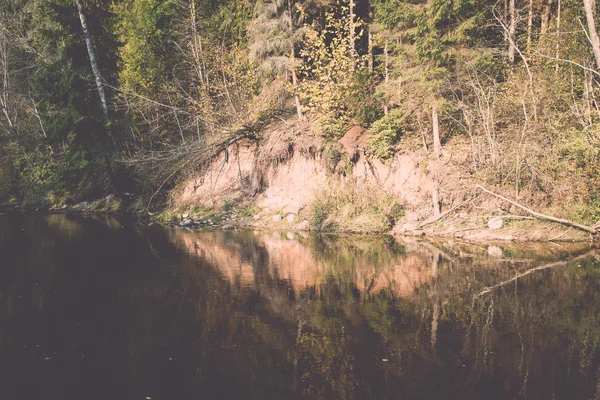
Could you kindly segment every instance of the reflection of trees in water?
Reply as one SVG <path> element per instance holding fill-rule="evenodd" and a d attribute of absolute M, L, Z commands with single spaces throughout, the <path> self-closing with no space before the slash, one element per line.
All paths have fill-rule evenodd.
<path fill-rule="evenodd" d="M 574 275 L 562 276 L 571 266 L 525 276 L 474 301 L 474 296 L 485 288 L 501 282 L 540 264 L 581 249 L 502 246 L 502 257 L 478 246 L 407 243 L 401 246 L 387 238 L 373 240 L 311 236 L 292 240 L 263 233 L 242 240 L 233 233 L 191 234 L 186 240 L 184 231 L 174 231 L 172 240 L 184 244 L 183 249 L 196 255 L 211 254 L 212 268 L 225 278 L 238 295 L 259 302 L 265 315 L 257 316 L 264 322 L 275 315 L 287 328 L 289 337 L 299 338 L 297 345 L 290 345 L 285 334 L 279 337 L 268 331 L 260 338 L 270 343 L 277 338 L 291 361 L 295 384 L 300 383 L 311 397 L 330 397 L 393 396 L 399 390 L 408 395 L 435 394 L 437 389 L 426 378 L 450 370 L 457 370 L 454 383 L 466 393 L 491 387 L 513 395 L 554 388 L 558 385 L 541 385 L 548 379 L 561 380 L 557 364 L 576 355 L 579 376 L 592 367 L 597 341 L 591 333 L 600 331 L 589 323 L 595 320 L 596 309 L 586 302 L 583 306 L 590 317 L 588 324 L 576 317 L 582 313 L 582 299 L 587 290 L 579 287 L 580 281 L 590 273 L 590 269 L 574 269 Z M 247 269 L 245 273 L 232 274 L 227 260 L 244 260 Z M 570 341 L 571 354 L 556 353 L 554 347 L 561 347 L 564 340 Z M 557 302 L 570 302 L 570 306 L 558 306 Z M 353 382 L 341 386 L 332 382 Z M 556 290 L 562 290 L 562 295 L 557 297 Z M 382 358 L 390 360 L 382 365 Z"/>
<path fill-rule="evenodd" d="M 594 379 L 596 368 L 593 358 L 597 353 L 600 330 L 600 301 L 597 274 L 598 263 L 592 256 L 553 270 L 546 270 L 525 276 L 482 297 L 477 297 L 473 307 L 474 325 L 466 332 L 474 337 L 470 357 L 475 360 L 471 376 L 471 384 L 475 386 L 483 381 L 487 371 L 502 371 L 507 386 L 518 388 L 518 394 L 544 393 L 547 398 L 578 398 L 592 395 L 582 388 L 595 386 L 584 383 L 589 379 Z M 577 395 L 557 391 L 570 386 L 577 387 L 581 392 Z"/>
<path fill-rule="evenodd" d="M 132 382 L 149 386 L 160 398 L 160 380 L 148 378 L 173 373 L 169 366 L 176 365 L 179 398 L 192 398 L 203 392 L 207 398 L 228 395 L 209 391 L 247 392 L 249 397 L 294 398 L 299 392 L 310 398 L 437 398 L 442 393 L 461 393 L 463 398 L 512 397 L 519 393 L 535 398 L 565 397 L 567 388 L 573 388 L 575 397 L 592 396 L 600 379 L 598 360 L 600 296 L 598 262 L 589 258 L 524 275 L 529 269 L 581 252 L 580 248 L 572 249 L 549 245 L 542 248 L 499 245 L 497 249 L 464 244 L 397 242 L 389 238 L 379 238 L 254 234 L 247 232 L 192 232 L 156 229 L 123 232 L 115 221 L 108 225 L 92 219 L 61 220 L 57 218 L 10 239 L 0 228 L 0 246 L 8 252 L 26 239 L 40 244 L 25 257 L 13 257 L 13 261 L 48 259 L 43 263 L 32 263 L 30 269 L 6 267 L 1 270 L 0 317 L 10 320 L 17 289 L 32 279 L 51 289 L 64 249 L 75 246 L 101 260 L 91 260 L 96 267 L 115 261 L 114 255 L 98 253 L 107 246 L 117 246 L 127 273 L 116 277 L 115 296 L 126 332 L 124 368 Z M 26 293 L 29 303 L 44 308 L 45 291 L 36 289 Z M 0 343 L 11 338 L 9 325 L 4 335 L 0 331 Z"/>

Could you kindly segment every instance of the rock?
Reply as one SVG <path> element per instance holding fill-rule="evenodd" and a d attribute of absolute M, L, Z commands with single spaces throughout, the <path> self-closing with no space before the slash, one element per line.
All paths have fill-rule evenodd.
<path fill-rule="evenodd" d="M 491 230 L 497 230 L 502 228 L 503 226 L 503 218 L 499 217 L 497 217 L 490 219 L 488 222 L 488 228 Z"/>
<path fill-rule="evenodd" d="M 489 255 L 493 257 L 496 257 L 501 258 L 503 255 L 503 250 L 500 248 L 496 246 L 490 245 L 487 250 Z"/>
<path fill-rule="evenodd" d="M 294 240 L 295 238 L 294 234 L 290 232 L 289 231 L 286 235 L 286 238 L 289 240 Z"/>
<path fill-rule="evenodd" d="M 307 230 L 309 227 L 309 223 L 306 219 L 296 226 L 296 229 L 301 230 Z"/>
<path fill-rule="evenodd" d="M 231 230 L 235 229 L 235 226 L 231 224 L 226 224 L 221 227 L 222 230 Z"/>
<path fill-rule="evenodd" d="M 257 214 L 253 216 L 254 221 L 255 220 L 259 220 L 261 218 L 259 214 Z"/>
<path fill-rule="evenodd" d="M 179 224 L 182 227 L 189 227 L 194 225 L 194 221 L 191 219 L 187 219 L 183 221 Z"/>
<path fill-rule="evenodd" d="M 59 208 L 62 210 L 66 210 L 67 209 L 67 205 L 64 205 Z"/>
<path fill-rule="evenodd" d="M 404 218 L 405 216 L 406 221 L 413 222 L 419 221 L 421 219 L 421 215 L 419 213 L 412 211 L 406 210 L 405 213 Z"/>
<path fill-rule="evenodd" d="M 293 223 L 295 219 L 295 214 L 290 214 L 288 215 L 287 215 L 286 219 L 289 223 Z"/>
<path fill-rule="evenodd" d="M 182 220 L 185 220 L 189 218 L 189 214 L 185 213 L 186 214 L 182 214 L 181 217 Z"/>
<path fill-rule="evenodd" d="M 298 205 L 292 204 L 288 204 L 290 205 L 285 206 L 283 210 L 284 213 L 289 214 L 296 214 L 299 212 L 299 208 Z"/>
<path fill-rule="evenodd" d="M 282 216 L 280 215 L 275 215 L 272 217 L 272 221 L 275 222 L 281 222 L 282 220 Z"/>

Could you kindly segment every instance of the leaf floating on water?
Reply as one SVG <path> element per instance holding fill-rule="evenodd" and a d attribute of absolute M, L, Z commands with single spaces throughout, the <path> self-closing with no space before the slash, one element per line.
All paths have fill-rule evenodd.
<path fill-rule="evenodd" d="M 383 362 L 388 362 L 388 359 L 384 359 L 386 358 L 382 359 Z"/>
<path fill-rule="evenodd" d="M 49 355 L 47 358 L 46 356 L 44 360 L 46 361 L 51 360 L 51 358 Z"/>

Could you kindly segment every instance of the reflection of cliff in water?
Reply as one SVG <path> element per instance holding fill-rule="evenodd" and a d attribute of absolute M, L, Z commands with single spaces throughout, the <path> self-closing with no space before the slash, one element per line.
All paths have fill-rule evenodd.
<path fill-rule="evenodd" d="M 585 245 L 543 244 L 481 246 L 452 243 L 397 243 L 387 238 L 377 238 L 373 240 L 264 233 L 209 232 L 197 233 L 174 230 L 169 232 L 171 240 L 190 257 L 205 260 L 229 286 L 233 295 L 241 299 L 259 296 L 271 315 L 284 320 L 289 341 L 294 326 L 295 346 L 286 345 L 272 327 L 263 331 L 262 339 L 285 351 L 292 367 L 291 377 L 293 385 L 312 398 L 440 398 L 442 393 L 453 393 L 447 398 L 513 398 L 519 394 L 530 398 L 569 398 L 592 397 L 600 380 L 598 348 L 600 341 L 600 288 L 597 261 Z M 263 314 L 262 322 L 271 325 Z"/>
<path fill-rule="evenodd" d="M 412 246 L 411 252 L 406 252 L 405 247 L 396 245 L 394 249 L 388 248 L 390 241 L 387 237 L 368 241 L 347 240 L 336 238 L 306 238 L 294 233 L 263 233 L 254 235 L 243 233 L 204 232 L 200 235 L 180 230 L 174 230 L 170 232 L 172 242 L 189 254 L 206 260 L 235 288 L 263 291 L 272 286 L 285 286 L 297 296 L 307 292 L 318 294 L 323 286 L 333 281 L 353 286 L 363 296 L 376 294 L 384 290 L 390 290 L 396 298 L 405 298 L 413 296 L 418 288 L 430 282 L 433 275 L 431 253 L 426 247 Z"/>

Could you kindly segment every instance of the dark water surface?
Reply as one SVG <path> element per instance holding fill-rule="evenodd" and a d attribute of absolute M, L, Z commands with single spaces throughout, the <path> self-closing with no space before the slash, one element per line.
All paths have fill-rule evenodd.
<path fill-rule="evenodd" d="M 479 246 L 448 242 L 426 243 L 379 238 L 318 236 L 293 233 L 203 232 L 147 227 L 106 217 L 0 215 L 0 399 L 104 399 L 382 399 L 595 399 L 600 397 L 600 264 L 594 251 L 583 245 L 546 244 Z"/>

